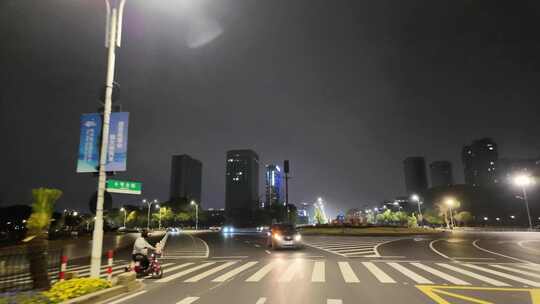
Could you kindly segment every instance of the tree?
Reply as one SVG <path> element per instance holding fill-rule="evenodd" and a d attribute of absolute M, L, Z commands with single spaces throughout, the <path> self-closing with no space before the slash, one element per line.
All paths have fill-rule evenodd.
<path fill-rule="evenodd" d="M 407 227 L 411 228 L 415 228 L 418 227 L 418 224 L 416 216 L 413 213 L 413 215 L 408 217 L 407 222 Z"/>
<path fill-rule="evenodd" d="M 323 215 L 320 209 L 316 207 L 315 210 L 315 216 L 314 214 L 315 222 L 318 224 L 326 224 L 326 220 Z"/>
<path fill-rule="evenodd" d="M 455 220 L 461 224 L 462 225 L 466 225 L 473 220 L 473 217 L 471 213 L 467 211 L 461 211 L 455 215 Z"/>
<path fill-rule="evenodd" d="M 23 241 L 28 242 L 28 257 L 30 266 L 29 268 L 33 283 L 34 289 L 46 289 L 50 288 L 50 283 L 48 273 L 47 253 L 48 249 L 47 231 L 49 227 L 55 203 L 62 196 L 62 191 L 57 189 L 40 188 L 32 190 L 33 201 L 32 208 L 32 213 L 26 222 L 27 232 L 27 238 Z"/>

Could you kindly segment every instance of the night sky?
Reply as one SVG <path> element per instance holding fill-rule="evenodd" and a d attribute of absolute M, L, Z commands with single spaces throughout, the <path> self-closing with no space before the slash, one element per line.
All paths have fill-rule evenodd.
<path fill-rule="evenodd" d="M 115 206 L 145 198 L 168 199 L 171 155 L 187 153 L 203 162 L 203 207 L 224 207 L 225 150 L 249 148 L 259 153 L 261 164 L 261 191 L 263 195 L 263 165 L 291 159 L 290 201 L 294 203 L 310 201 L 322 195 L 331 210 L 371 205 L 404 194 L 402 161 L 406 156 L 423 155 L 427 161 L 451 160 L 457 182 L 464 182 L 460 154 L 462 146 L 479 137 L 491 136 L 498 144 L 501 157 L 540 157 L 540 6 L 538 1 L 414 1 L 354 0 L 348 1 L 162 0 L 127 0 L 121 49 L 117 53 L 117 80 L 121 86 L 121 105 L 130 115 L 128 170 L 117 177 L 144 182 L 144 196 L 115 196 Z M 57 207 L 87 210 L 88 200 L 98 181 L 87 174 L 75 174 L 79 135 L 79 114 L 97 111 L 99 90 L 105 81 L 104 0 L 1 0 L 0 7 L 0 118 L 2 167 L 0 181 L 0 200 L 3 205 L 30 202 L 30 188 L 41 186 L 56 187 L 65 192 Z"/>

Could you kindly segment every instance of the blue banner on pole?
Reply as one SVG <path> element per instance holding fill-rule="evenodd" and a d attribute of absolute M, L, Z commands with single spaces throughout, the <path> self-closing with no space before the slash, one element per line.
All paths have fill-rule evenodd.
<path fill-rule="evenodd" d="M 109 140 L 107 150 L 107 158 L 106 171 L 126 171 L 127 165 L 127 150 L 128 134 L 129 112 L 113 112 L 110 117 Z"/>
<path fill-rule="evenodd" d="M 77 172 L 97 172 L 99 161 L 99 142 L 101 135 L 101 129 L 102 123 L 100 114 L 96 113 L 92 113 L 88 114 L 82 114 L 80 121 L 80 141 L 77 166 Z"/>
<path fill-rule="evenodd" d="M 92 172 L 98 172 L 100 149 L 101 144 L 102 120 L 101 114 L 97 113 L 91 113 L 81 115 L 80 132 L 80 139 L 79 152 L 77 166 L 77 172 L 83 173 Z M 128 134 L 129 112 L 113 112 L 110 117 L 109 134 L 109 140 L 107 150 L 106 171 L 126 171 L 127 165 L 127 146 Z"/>

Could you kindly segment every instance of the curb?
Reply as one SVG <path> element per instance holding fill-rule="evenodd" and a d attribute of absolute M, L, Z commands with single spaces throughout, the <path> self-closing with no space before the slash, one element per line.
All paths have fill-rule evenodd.
<path fill-rule="evenodd" d="M 120 274 L 117 278 L 118 285 L 102 290 L 79 297 L 62 302 L 62 304 L 101 304 L 108 303 L 111 298 L 115 298 L 121 295 L 125 296 L 126 295 L 137 292 L 143 288 L 145 285 L 135 279 L 135 273 L 126 273 L 124 274 Z"/>

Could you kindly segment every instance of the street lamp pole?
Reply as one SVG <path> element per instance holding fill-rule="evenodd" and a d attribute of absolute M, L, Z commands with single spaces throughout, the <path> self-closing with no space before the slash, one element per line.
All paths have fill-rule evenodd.
<path fill-rule="evenodd" d="M 96 212 L 96 219 L 94 225 L 91 257 L 90 276 L 98 279 L 100 275 L 103 240 L 103 211 L 106 176 L 105 167 L 107 162 L 108 140 L 113 88 L 115 65 L 115 48 L 120 46 L 122 22 L 123 8 L 125 4 L 125 0 L 107 0 L 106 45 L 108 49 L 107 56 L 107 67 L 105 91 L 105 101 L 103 115 L 103 123 L 102 132 L 97 195 Z"/>
<path fill-rule="evenodd" d="M 528 219 L 529 225 L 529 230 L 533 231 L 532 230 L 532 223 L 529 206 L 528 202 L 528 198 L 526 188 L 523 184 L 522 189 L 522 191 L 524 200 L 526 207 Z"/>
<path fill-rule="evenodd" d="M 529 206 L 528 202 L 528 198 L 526 188 L 534 183 L 534 181 L 532 177 L 528 175 L 524 174 L 521 174 L 514 177 L 514 183 L 521 188 L 523 195 L 523 199 L 525 203 L 528 218 L 529 228 L 532 232 L 532 223 Z"/>
<path fill-rule="evenodd" d="M 152 201 L 148 201 L 150 200 L 143 199 L 142 202 L 147 204 L 148 211 L 147 212 L 147 230 L 151 229 L 150 228 L 150 220 L 151 208 L 152 204 L 155 204 L 159 202 L 157 201 L 159 200 L 155 199 Z"/>
<path fill-rule="evenodd" d="M 158 208 L 159 216 L 159 220 L 158 229 L 161 230 L 161 214 L 162 216 L 161 211 L 161 207 L 158 205 L 156 205 L 157 210 Z"/>
<path fill-rule="evenodd" d="M 451 204 L 449 207 L 450 217 L 450 221 L 452 229 L 454 229 L 455 224 L 454 223 L 453 212 Z"/>
<path fill-rule="evenodd" d="M 123 206 L 121 209 L 121 212 L 122 210 L 124 214 L 124 218 L 123 227 L 126 228 L 127 212 L 127 211 Z"/>
<path fill-rule="evenodd" d="M 195 201 L 191 201 L 191 203 L 190 204 L 195 206 L 196 212 L 196 231 L 198 231 L 198 205 Z"/>
<path fill-rule="evenodd" d="M 418 210 L 418 217 L 420 221 L 421 226 L 423 226 L 423 216 L 421 210 L 421 203 L 420 198 L 417 194 L 413 194 L 411 198 L 412 198 L 412 200 L 417 202 Z"/>

